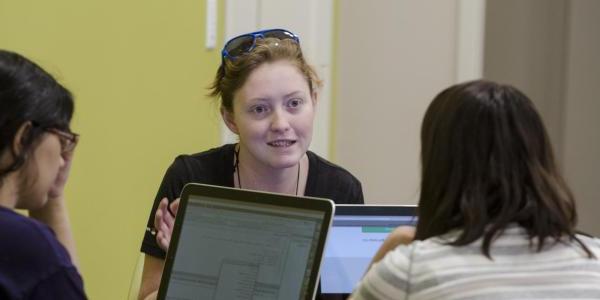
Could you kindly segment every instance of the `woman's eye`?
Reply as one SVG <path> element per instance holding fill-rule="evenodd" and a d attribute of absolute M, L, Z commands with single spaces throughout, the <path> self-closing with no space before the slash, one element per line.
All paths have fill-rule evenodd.
<path fill-rule="evenodd" d="M 288 101 L 288 107 L 292 108 L 296 108 L 300 106 L 303 102 L 303 100 L 299 98 L 295 98 Z"/>
<path fill-rule="evenodd" d="M 251 108 L 251 112 L 255 113 L 256 114 L 262 114 L 266 112 L 267 110 L 267 108 L 263 106 L 255 106 Z"/>

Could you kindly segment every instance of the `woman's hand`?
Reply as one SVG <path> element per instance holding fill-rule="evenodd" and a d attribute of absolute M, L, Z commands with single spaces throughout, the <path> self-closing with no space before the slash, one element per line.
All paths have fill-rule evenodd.
<path fill-rule="evenodd" d="M 64 192 L 64 188 L 70 173 L 71 166 L 74 153 L 73 151 L 68 151 L 70 152 L 65 152 L 61 154 L 62 158 L 64 162 L 64 165 L 60 167 L 58 174 L 54 183 L 48 193 L 48 200 L 51 201 L 57 199 L 62 199 Z"/>
<path fill-rule="evenodd" d="M 73 264 L 77 266 L 78 262 L 67 209 L 64 199 L 64 187 L 69 176 L 73 155 L 73 151 L 61 153 L 64 164 L 60 167 L 56 178 L 47 195 L 48 199 L 43 206 L 35 209 L 29 209 L 29 216 L 46 224 L 53 229 L 58 239 L 68 251 L 71 257 Z"/>
<path fill-rule="evenodd" d="M 167 198 L 163 198 L 160 202 L 155 215 L 154 225 L 157 232 L 156 236 L 156 240 L 160 248 L 167 252 L 168 249 L 175 220 L 175 217 L 177 213 L 180 200 L 179 198 L 169 204 Z"/>
<path fill-rule="evenodd" d="M 155 291 L 153 292 L 143 299 L 146 300 L 156 300 L 157 298 L 157 292 L 159 291 Z"/>

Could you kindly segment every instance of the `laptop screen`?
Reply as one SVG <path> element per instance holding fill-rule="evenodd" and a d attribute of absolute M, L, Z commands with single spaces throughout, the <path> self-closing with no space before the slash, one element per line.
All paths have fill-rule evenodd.
<path fill-rule="evenodd" d="M 318 272 L 318 266 L 314 260 L 320 261 L 319 243 L 327 212 L 295 207 L 284 207 L 249 201 L 240 201 L 195 195 L 190 195 L 187 204 L 167 283 L 165 299 L 303 299 L 313 297 L 309 285 L 312 276 L 316 278 L 314 271 Z"/>
<path fill-rule="evenodd" d="M 321 294 L 326 295 L 347 295 L 351 293 L 355 286 L 363 276 L 371 260 L 389 233 L 397 227 L 403 225 L 416 225 L 415 206 L 343 206 L 337 205 L 336 211 L 325 250 L 321 272 Z M 330 297 L 337 299 L 341 297 Z"/>

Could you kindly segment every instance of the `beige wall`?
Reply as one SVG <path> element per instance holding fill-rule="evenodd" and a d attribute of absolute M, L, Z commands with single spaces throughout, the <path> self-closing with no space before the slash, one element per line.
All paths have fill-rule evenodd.
<path fill-rule="evenodd" d="M 595 88 L 600 86 L 600 61 L 597 56 L 600 51 L 600 35 L 596 32 L 600 25 L 600 1 L 590 0 L 487 0 L 484 77 L 513 84 L 523 90 L 534 101 L 544 120 L 554 147 L 558 162 L 577 199 L 580 216 L 580 229 L 600 236 L 600 220 L 595 216 L 600 210 L 600 176 L 595 174 L 600 168 L 600 161 L 597 157 L 600 153 L 600 121 L 596 115 L 600 112 L 600 104 Z"/>
<path fill-rule="evenodd" d="M 566 87 L 564 111 L 564 129 L 563 159 L 566 178 L 571 186 L 578 201 L 580 217 L 580 228 L 600 237 L 600 185 L 600 102 L 598 90 L 600 86 L 600 35 L 598 31 L 600 27 L 600 1 L 592 0 L 571 0 L 569 4 L 569 15 L 567 49 Z"/>
<path fill-rule="evenodd" d="M 535 102 L 544 120 L 558 158 L 562 149 L 562 119 L 564 91 L 564 74 L 567 3 L 563 0 L 488 0 L 486 8 L 486 20 L 484 62 L 484 77 L 490 79 L 514 85 L 527 94 Z"/>
<path fill-rule="evenodd" d="M 422 117 L 429 102 L 441 88 L 452 84 L 455 79 L 456 1 L 410 1 L 388 0 L 381 1 L 343 0 L 338 3 L 337 79 L 335 128 L 336 142 L 334 157 L 335 161 L 351 171 L 362 181 L 366 202 L 371 203 L 416 203 L 418 195 L 419 175 L 419 130 Z"/>

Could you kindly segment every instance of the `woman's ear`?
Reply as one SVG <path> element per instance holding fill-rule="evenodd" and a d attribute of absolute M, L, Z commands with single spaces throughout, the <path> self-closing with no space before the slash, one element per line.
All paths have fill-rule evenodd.
<path fill-rule="evenodd" d="M 316 108 L 318 101 L 318 93 L 315 91 L 313 91 L 311 96 L 312 100 L 313 106 Z"/>
<path fill-rule="evenodd" d="M 16 155 L 16 156 L 20 155 L 23 150 L 23 147 L 26 136 L 27 136 L 32 128 L 32 123 L 28 121 L 22 124 L 17 131 L 14 137 L 12 145 L 12 153 Z"/>
<path fill-rule="evenodd" d="M 220 110 L 221 112 L 222 117 L 226 125 L 229 129 L 231 131 L 235 134 L 239 135 L 239 131 L 234 119 L 233 112 L 230 112 L 226 109 L 222 107 Z"/>

